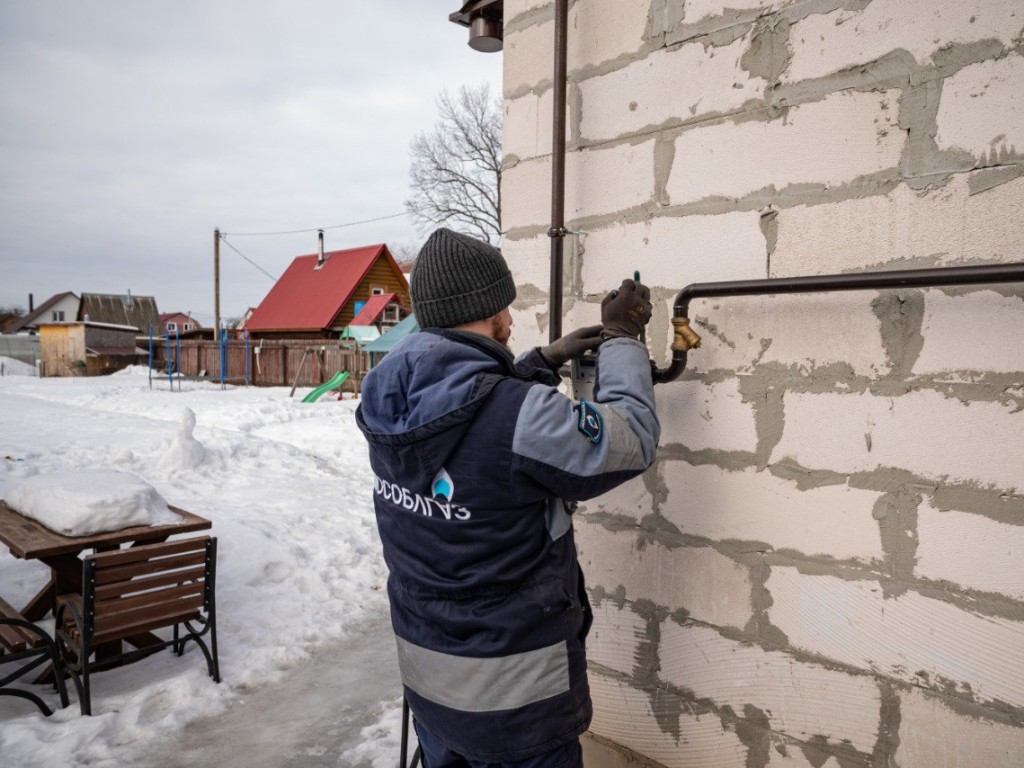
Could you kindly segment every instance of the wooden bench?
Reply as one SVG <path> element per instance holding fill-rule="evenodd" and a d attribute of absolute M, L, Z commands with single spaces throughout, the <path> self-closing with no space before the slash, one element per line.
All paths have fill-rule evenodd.
<path fill-rule="evenodd" d="M 28 659 L 32 660 L 0 679 L 0 694 L 26 699 L 32 702 L 48 717 L 53 712 L 40 696 L 26 690 L 10 687 L 11 683 L 43 664 L 50 662 L 58 672 L 54 676 L 62 707 L 68 707 L 68 697 L 64 681 L 64 675 L 59 673 L 60 665 L 56 644 L 44 630 L 28 621 L 6 601 L 0 598 L 0 665 Z"/>
<path fill-rule="evenodd" d="M 217 683 L 221 681 L 217 652 L 215 598 L 216 538 L 205 536 L 97 553 L 85 557 L 83 563 L 82 593 L 59 596 L 56 614 L 56 634 L 62 662 L 74 681 L 83 714 L 91 715 L 90 674 L 100 669 L 140 658 L 170 646 L 180 657 L 190 639 L 197 644 L 206 658 L 209 673 Z M 151 632 L 163 628 L 173 628 L 173 638 L 165 641 Z M 120 653 L 121 641 L 128 641 L 136 650 Z M 209 646 L 204 639 L 208 634 Z"/>

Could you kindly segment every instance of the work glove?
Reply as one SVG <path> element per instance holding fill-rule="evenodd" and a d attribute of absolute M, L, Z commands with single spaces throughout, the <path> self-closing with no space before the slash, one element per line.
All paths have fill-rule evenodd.
<path fill-rule="evenodd" d="M 603 339 L 619 338 L 623 337 L 637 339 L 651 319 L 652 313 L 652 305 L 650 301 L 650 291 L 644 284 L 628 279 L 624 279 L 619 289 L 611 291 L 602 301 Z"/>
<path fill-rule="evenodd" d="M 602 343 L 601 331 L 603 326 L 596 325 L 582 328 L 565 335 L 546 346 L 539 348 L 540 353 L 547 363 L 553 368 L 559 368 L 573 358 L 581 355 L 587 351 L 595 349 Z"/>

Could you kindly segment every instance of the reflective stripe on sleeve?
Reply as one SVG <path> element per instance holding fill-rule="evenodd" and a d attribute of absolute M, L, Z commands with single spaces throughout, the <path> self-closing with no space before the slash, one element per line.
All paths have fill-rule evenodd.
<path fill-rule="evenodd" d="M 480 712 L 514 709 L 570 691 L 568 651 L 564 641 L 541 649 L 499 657 L 481 658 L 458 656 L 430 650 L 396 637 L 402 682 L 420 696 L 430 701 L 459 711 Z"/>

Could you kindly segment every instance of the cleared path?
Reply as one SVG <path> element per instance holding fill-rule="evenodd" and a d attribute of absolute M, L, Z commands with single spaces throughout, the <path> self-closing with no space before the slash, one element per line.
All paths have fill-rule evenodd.
<path fill-rule="evenodd" d="M 361 743 L 360 730 L 380 719 L 380 703 L 396 699 L 401 693 L 391 625 L 386 618 L 364 634 L 318 654 L 305 665 L 293 668 L 283 682 L 251 691 L 242 702 L 214 718 L 188 726 L 171 740 L 158 741 L 146 752 L 146 765 L 164 768 L 188 768 L 212 766 L 219 768 L 282 768 L 293 765 L 308 768 L 363 768 L 340 763 L 340 755 Z"/>

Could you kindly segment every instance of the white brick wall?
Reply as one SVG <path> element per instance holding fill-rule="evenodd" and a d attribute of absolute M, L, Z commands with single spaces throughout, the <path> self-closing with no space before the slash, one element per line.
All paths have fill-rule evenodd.
<path fill-rule="evenodd" d="M 507 97 L 526 88 L 533 88 L 543 82 L 550 83 L 553 77 L 553 62 L 554 24 L 552 20 L 545 23 L 530 26 L 520 31 L 505 34 L 503 45 L 503 93 Z"/>
<path fill-rule="evenodd" d="M 768 715 L 771 729 L 804 741 L 822 735 L 835 745 L 847 739 L 856 750 L 870 753 L 877 739 L 880 699 L 877 686 L 871 677 L 852 675 L 798 662 L 788 655 L 728 640 L 711 629 L 698 626 L 682 627 L 670 620 L 662 625 L 661 645 L 673 649 L 662 657 L 661 678 L 691 691 L 699 698 L 711 698 L 718 706 L 728 705 L 737 713 L 743 713 L 746 705 L 753 705 Z"/>
<path fill-rule="evenodd" d="M 927 766 L 931 768 L 973 768 L 1024 765 L 1024 729 L 968 716 L 949 708 L 940 697 L 917 690 L 901 691 L 899 745 L 895 758 L 897 766 Z"/>
<path fill-rule="evenodd" d="M 547 295 L 549 289 L 548 276 L 550 253 L 550 240 L 546 235 L 520 240 L 503 239 L 501 248 L 517 287 L 517 299 L 512 306 L 513 325 L 510 345 L 516 355 L 533 346 L 547 342 L 547 326 L 549 310 Z"/>
<path fill-rule="evenodd" d="M 696 43 L 673 49 L 662 49 L 619 70 L 583 81 L 580 86 L 582 94 L 582 139 L 590 142 L 610 139 L 661 124 L 670 119 L 687 119 L 713 113 L 728 113 L 737 110 L 746 100 L 760 97 L 767 82 L 760 78 L 753 78 L 740 67 L 740 59 L 749 43 L 741 38 L 731 45 L 717 50 L 714 57 L 708 57 L 702 44 Z"/>
<path fill-rule="evenodd" d="M 596 216 L 618 212 L 647 203 L 654 195 L 654 180 L 653 141 L 637 145 L 625 144 L 607 148 L 571 152 L 566 155 L 566 216 L 569 220 L 586 216 Z M 502 221 L 506 230 L 550 221 L 551 157 L 527 160 L 506 170 L 503 176 Z"/>
<path fill-rule="evenodd" d="M 702 371 L 721 369 L 747 373 L 755 363 L 777 363 L 806 370 L 837 363 L 848 365 L 859 375 L 876 377 L 887 372 L 889 367 L 879 331 L 880 323 L 870 307 L 870 300 L 876 294 L 841 294 L 843 293 L 739 297 L 694 300 L 689 308 L 692 326 L 703 338 L 701 347 L 689 353 L 687 370 Z"/>
<path fill-rule="evenodd" d="M 504 108 L 504 125 L 502 137 L 503 153 L 506 159 L 513 155 L 522 160 L 550 154 L 552 146 L 553 104 L 553 91 L 549 89 L 539 96 L 531 92 L 519 98 L 505 101 Z M 566 139 L 570 137 L 572 106 L 567 104 Z"/>
<path fill-rule="evenodd" d="M 841 764 L 837 758 L 833 756 L 826 759 L 824 763 L 820 763 L 821 756 L 815 752 L 811 753 L 814 758 L 813 762 L 802 752 L 799 745 L 773 744 L 772 748 L 769 753 L 769 768 L 842 768 Z M 785 749 L 785 754 L 781 751 Z"/>
<path fill-rule="evenodd" d="M 887 173 L 898 179 L 908 132 L 898 124 L 903 92 L 835 92 L 792 108 L 779 120 L 734 114 L 766 87 L 738 66 L 751 36 L 720 47 L 695 42 L 664 50 L 641 40 L 653 0 L 577 0 L 570 11 L 569 66 L 582 111 L 570 117 L 587 149 L 567 155 L 567 219 L 571 228 L 586 228 L 579 294 L 567 291 L 566 330 L 598 319 L 597 299 L 636 268 L 656 293 L 650 345 L 664 361 L 670 296 L 688 283 L 753 278 L 769 277 L 1015 261 L 1024 255 L 1024 178 L 984 189 L 1013 173 L 980 168 L 1011 151 L 1024 152 L 1024 56 L 1020 51 L 952 73 L 938 87 L 937 147 L 914 145 L 928 167 L 941 170 L 963 150 L 979 158 L 979 168 L 917 193 L 904 184 L 880 195 L 874 182 Z M 768 580 L 770 619 L 796 647 L 874 673 L 860 677 L 725 639 L 706 627 L 662 624 L 659 676 L 742 715 L 748 703 L 767 713 L 773 731 L 768 768 L 821 768 L 819 753 L 784 742 L 782 734 L 812 743 L 817 735 L 871 754 L 883 708 L 876 676 L 1024 709 L 1024 621 L 974 614 L 914 590 L 886 599 L 879 584 L 775 566 Z M 877 291 L 696 301 L 690 310 L 705 345 L 689 354 L 689 374 L 716 371 L 709 381 L 679 381 L 656 388 L 663 446 L 750 453 L 756 451 L 755 403 L 743 403 L 738 380 L 721 373 L 762 374 L 756 363 L 796 367 L 828 390 L 820 368 L 837 363 L 875 380 L 890 373 L 879 320 L 870 306 Z M 902 396 L 787 392 L 782 438 L 770 458 L 839 473 L 905 470 L 937 484 L 962 482 L 989 492 L 1024 493 L 1024 463 L 1019 459 L 1024 411 L 985 401 L 981 386 L 949 398 L 925 385 Z M 646 626 L 629 601 L 646 600 L 709 625 L 745 629 L 754 614 L 750 569 L 709 547 L 636 546 L 642 520 L 651 525 L 655 502 L 641 477 L 583 506 L 575 522 L 581 559 L 590 587 L 625 591 L 625 607 L 606 599 L 597 611 L 590 656 L 597 664 L 631 677 Z M 828 557 L 874 563 L 884 557 L 873 509 L 880 493 L 841 485 L 801 490 L 768 473 L 662 461 L 657 470 L 668 491 L 658 512 L 683 532 L 712 540 L 743 539 L 822 558 L 815 572 L 829 572 Z M 957 55 L 949 47 L 995 39 L 1012 48 L 1024 25 L 1024 0 L 873 0 L 860 10 L 820 13 L 802 0 L 671 0 L 671 12 L 685 11 L 682 26 L 727 24 L 733 10 L 770 12 L 796 2 L 812 14 L 790 26 L 787 82 L 818 78 L 906 49 L 923 67 Z M 506 172 L 504 223 L 513 234 L 547 228 L 549 222 L 552 22 L 546 21 L 507 35 L 505 93 L 505 152 L 521 161 Z M 979 288 L 959 297 L 936 289 L 925 292 L 924 343 L 912 374 L 970 383 L 963 371 L 1024 373 L 1024 299 Z M 964 511 L 939 512 L 922 488 L 914 578 L 948 581 L 960 588 L 1004 594 L 1003 609 L 1024 603 L 1024 529 Z M 679 741 L 652 715 L 650 695 L 593 674 L 596 732 L 666 765 L 743 766 L 751 757 L 735 733 L 716 716 L 681 716 Z M 905 767 L 1020 764 L 1024 730 L 986 721 L 916 691 L 900 691 L 899 752 L 887 758 Z M 546 339 L 549 241 L 544 235 L 503 243 L 522 296 L 515 312 L 514 342 L 518 350 Z M 769 256 L 758 210 L 719 214 L 731 201 L 773 188 L 812 196 L 819 185 L 845 201 L 791 207 L 792 194 L 777 199 L 775 248 Z M 638 524 L 613 533 L 587 518 L 596 512 L 619 515 Z M 656 187 L 655 148 L 674 141 L 672 167 L 658 167 L 666 201 Z M 549 7 L 551 0 L 507 0 L 508 18 Z"/>
<path fill-rule="evenodd" d="M 880 584 L 869 581 L 847 581 L 833 576 L 804 576 L 795 568 L 773 567 L 766 585 L 774 601 L 769 610 L 770 622 L 784 632 L 792 645 L 855 666 L 919 684 L 943 687 L 945 680 L 969 687 L 969 694 L 982 701 L 998 700 L 1017 707 L 1024 706 L 1024 668 L 1020 663 L 1021 649 L 1024 645 L 1024 623 L 965 612 L 952 605 L 911 592 L 885 600 Z"/>
<path fill-rule="evenodd" d="M 570 74 L 584 67 L 597 65 L 639 51 L 644 45 L 643 39 L 650 0 L 589 0 L 574 4 L 569 12 L 567 63 Z M 504 47 L 504 92 L 507 96 L 552 80 L 554 55 L 554 20 L 505 34 Z"/>
<path fill-rule="evenodd" d="M 1017 297 L 1004 297 L 992 291 L 983 290 L 964 296 L 951 297 L 934 290 L 927 293 L 923 325 L 924 345 L 912 372 L 916 374 L 929 374 L 960 370 L 1015 372 L 1024 371 L 1024 299 Z"/>
<path fill-rule="evenodd" d="M 953 510 L 940 512 L 926 500 L 918 509 L 918 544 L 916 575 L 932 579 L 948 580 L 966 587 L 991 592 L 996 592 L 1024 602 L 1024 570 L 1021 557 L 1024 552 L 1024 525 L 1010 525 L 975 515 Z"/>
<path fill-rule="evenodd" d="M 589 678 L 595 710 L 591 731 L 605 738 L 612 740 L 656 761 L 667 768 L 705 768 L 709 766 L 744 765 L 747 749 L 734 733 L 723 729 L 720 719 L 713 714 L 698 716 L 683 714 L 678 718 L 679 738 L 664 731 L 651 710 L 650 699 L 646 693 L 605 677 L 592 673 Z"/>
<path fill-rule="evenodd" d="M 590 663 L 599 664 L 628 676 L 632 676 L 636 660 L 636 655 L 640 641 L 645 638 L 647 626 L 645 620 L 636 614 L 628 603 L 620 608 L 612 600 L 605 600 L 593 607 L 594 622 L 587 640 L 587 656 Z"/>
<path fill-rule="evenodd" d="M 835 186 L 898 165 L 905 135 L 897 126 L 897 110 L 891 106 L 894 97 L 884 93 L 839 92 L 828 96 L 825 100 L 792 108 L 786 119 L 769 122 L 723 123 L 686 130 L 676 141 L 674 163 L 667 187 L 672 204 L 682 204 L 713 196 L 738 197 L 769 186 L 781 189 L 791 184 L 813 183 Z"/>
<path fill-rule="evenodd" d="M 504 0 L 503 6 L 504 12 L 504 21 L 507 24 L 515 19 L 519 16 L 528 11 L 543 7 L 550 4 L 552 0 Z"/>
<path fill-rule="evenodd" d="M 593 512 L 632 516 L 638 521 L 650 514 L 653 508 L 653 499 L 646 487 L 642 476 L 638 476 L 607 493 L 588 501 L 584 502 L 582 506 L 588 513 Z"/>
<path fill-rule="evenodd" d="M 937 120 L 936 142 L 943 149 L 960 148 L 986 160 L 993 151 L 1015 150 L 1024 153 L 1024 55 L 1011 55 L 1002 60 L 983 62 L 964 68 L 944 82 Z M 1019 19 L 1024 20 L 1024 6 L 1018 2 Z"/>
<path fill-rule="evenodd" d="M 1024 16 L 1020 3 L 1015 0 L 962 0 L 952 3 L 929 0 L 874 0 L 865 9 L 857 11 L 838 11 L 810 16 L 797 23 L 791 30 L 790 43 L 793 55 L 784 80 L 793 81 L 823 76 L 857 64 L 870 62 L 891 51 L 902 49 L 909 51 L 920 64 L 928 64 L 934 53 L 954 43 L 967 43 L 994 38 L 1008 46 L 1024 24 Z"/>
<path fill-rule="evenodd" d="M 650 0 L 586 0 L 586 2 L 576 2 L 569 11 L 568 24 L 568 64 L 570 71 L 589 65 L 596 65 L 639 50 L 643 45 L 643 35 L 646 28 Z"/>
<path fill-rule="evenodd" d="M 707 385 L 697 381 L 680 381 L 659 385 L 656 390 L 657 412 L 662 425 L 661 445 L 680 443 L 693 450 L 711 449 L 753 452 L 758 444 L 752 404 L 743 402 L 736 380 Z"/>
<path fill-rule="evenodd" d="M 625 597 L 631 600 L 646 599 L 672 611 L 683 609 L 688 611 L 693 619 L 718 626 L 730 626 L 742 629 L 752 617 L 749 574 L 745 568 L 708 547 L 668 549 L 657 544 L 649 544 L 639 551 L 635 546 L 636 534 L 632 531 L 611 533 L 592 523 L 576 519 L 576 538 L 580 559 L 590 589 L 601 586 L 611 593 L 620 585 L 625 588 Z"/>
<path fill-rule="evenodd" d="M 684 532 L 717 540 L 732 539 L 762 541 L 777 549 L 793 549 L 808 555 L 829 555 L 838 559 L 857 559 L 868 562 L 883 558 L 878 524 L 871 514 L 879 494 L 840 486 L 829 486 L 800 492 L 792 482 L 779 479 L 769 473 L 750 470 L 731 472 L 712 466 L 692 466 L 682 461 L 665 464 L 662 470 L 669 492 L 665 515 Z"/>
<path fill-rule="evenodd" d="M 517 287 L 518 298 L 523 298 L 523 286 L 540 289 L 546 294 L 549 289 L 550 249 L 550 239 L 546 234 L 534 237 L 516 240 L 502 238 L 501 249 Z M 546 307 L 546 295 L 544 301 Z"/>
<path fill-rule="evenodd" d="M 842 472 L 870 471 L 882 467 L 897 467 L 931 478 L 956 481 L 975 481 L 1008 489 L 1024 490 L 1024 467 L 1019 450 L 1024 429 L 1024 412 L 996 403 L 978 401 L 967 403 L 947 398 L 936 392 L 916 391 L 894 399 L 864 394 L 788 394 L 784 397 L 786 420 L 784 435 L 771 455 L 773 462 L 789 456 L 808 468 L 825 468 Z"/>
<path fill-rule="evenodd" d="M 624 225 L 618 224 L 590 232 L 584 238 L 583 280 L 585 285 L 595 290 L 616 288 L 624 277 L 631 277 L 633 269 L 641 269 L 643 282 L 648 286 L 669 288 L 676 292 L 689 283 L 715 280 L 756 279 L 765 277 L 766 243 L 760 228 L 760 218 L 757 212 L 738 212 L 716 215 L 654 218 L 644 222 Z"/>
<path fill-rule="evenodd" d="M 524 161 L 513 167 L 505 169 L 502 176 L 502 224 L 505 231 L 518 227 L 542 225 L 546 222 L 550 225 L 551 197 L 551 168 L 550 157 Z"/>
<path fill-rule="evenodd" d="M 788 4 L 793 0 L 687 0 L 684 4 L 684 23 L 692 24 L 710 17 L 720 16 L 727 10 L 741 10 L 761 8 L 766 13 Z"/>
<path fill-rule="evenodd" d="M 626 144 L 617 146 L 570 153 L 566 159 L 566 214 L 568 218 L 575 218 L 613 213 L 638 206 L 647 202 L 654 196 L 654 141 L 649 141 L 638 145 Z"/>
<path fill-rule="evenodd" d="M 1024 227 L 1019 226 L 1019 212 L 1024 206 L 1024 177 L 973 196 L 969 196 L 968 175 L 961 175 L 939 190 L 919 194 L 902 185 L 887 195 L 848 200 L 838 203 L 788 208 L 779 211 L 777 246 L 772 258 L 772 277 L 836 273 L 853 270 L 864 271 L 892 261 L 933 257 L 943 265 L 972 260 L 1019 261 L 1024 253 Z"/>

